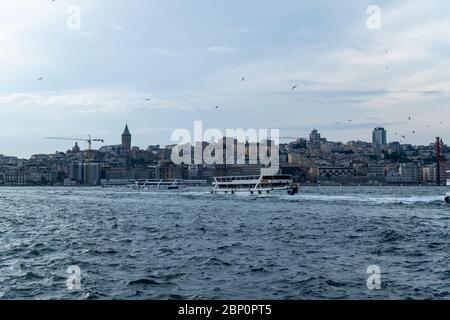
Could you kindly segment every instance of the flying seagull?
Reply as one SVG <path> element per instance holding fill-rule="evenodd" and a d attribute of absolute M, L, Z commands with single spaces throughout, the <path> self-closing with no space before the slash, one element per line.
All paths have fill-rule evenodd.
<path fill-rule="evenodd" d="M 146 97 L 145 101 L 151 101 L 151 99 L 147 98 Z"/>
<path fill-rule="evenodd" d="M 245 81 L 245 77 L 242 77 L 241 81 L 243 81 L 241 82 Z"/>
<path fill-rule="evenodd" d="M 298 89 L 298 85 L 294 85 L 291 89 L 293 92 L 297 87 Z"/>
<path fill-rule="evenodd" d="M 38 80 L 39 81 L 41 81 L 45 78 L 42 77 L 41 76 Z"/>

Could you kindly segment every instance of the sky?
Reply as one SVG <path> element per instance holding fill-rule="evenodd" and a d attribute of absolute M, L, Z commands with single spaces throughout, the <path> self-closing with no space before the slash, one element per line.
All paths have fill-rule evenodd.
<path fill-rule="evenodd" d="M 388 129 L 388 140 L 414 144 L 429 144 L 439 135 L 446 141 L 450 134 L 450 12 L 447 0 L 366 1 L 362 0 L 126 0 L 5 0 L 0 2 L 0 154 L 28 157 L 33 154 L 65 151 L 73 146 L 71 142 L 43 139 L 49 136 L 84 138 L 89 134 L 105 139 L 105 144 L 118 144 L 126 122 L 133 136 L 133 144 L 142 148 L 156 144 L 171 144 L 171 133 L 178 128 L 193 129 L 194 121 L 203 121 L 204 129 L 279 128 L 283 137 L 306 137 L 314 127 L 332 141 L 371 140 L 371 130 L 378 125 Z M 367 21 L 373 14 L 367 10 L 373 4 L 381 9 L 380 29 L 368 28 Z M 78 10 L 81 24 L 75 24 Z"/>

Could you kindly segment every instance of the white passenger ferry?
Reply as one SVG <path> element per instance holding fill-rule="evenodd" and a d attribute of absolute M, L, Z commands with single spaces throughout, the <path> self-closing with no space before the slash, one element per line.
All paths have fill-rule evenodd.
<path fill-rule="evenodd" d="M 241 176 L 219 177 L 215 177 L 213 181 L 213 189 L 210 193 L 217 194 L 231 194 L 266 195 L 277 193 L 284 193 L 290 195 L 294 195 L 298 193 L 298 185 L 293 184 L 292 177 L 288 175 L 262 175 L 260 176 Z"/>
<path fill-rule="evenodd" d="M 144 179 L 142 180 L 136 180 L 136 181 L 132 183 L 127 185 L 127 187 L 134 189 L 153 189 L 174 190 L 178 190 L 182 188 L 187 187 L 186 186 L 183 180 L 176 179 L 172 180 L 156 179 Z"/>

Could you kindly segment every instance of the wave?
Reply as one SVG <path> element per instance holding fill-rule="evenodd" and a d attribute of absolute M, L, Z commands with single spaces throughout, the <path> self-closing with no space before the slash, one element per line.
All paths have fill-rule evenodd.
<path fill-rule="evenodd" d="M 301 194 L 295 197 L 289 196 L 281 196 L 286 200 L 295 202 L 308 201 L 335 202 L 359 202 L 364 203 L 387 204 L 403 204 L 408 205 L 420 203 L 427 204 L 445 204 L 443 200 L 443 196 L 418 196 L 402 197 L 382 196 L 360 195 L 356 196 L 348 195 L 336 195 L 314 194 Z"/>
<path fill-rule="evenodd" d="M 269 201 L 273 199 L 281 199 L 293 202 L 315 201 L 328 202 L 358 202 L 363 203 L 408 205 L 424 203 L 425 204 L 438 204 L 445 205 L 444 200 L 444 195 L 410 196 L 371 195 L 367 194 L 343 195 L 314 194 L 302 193 L 294 196 L 279 194 L 263 195 L 259 196 L 242 194 L 232 196 L 228 195 L 213 195 L 208 191 L 202 191 L 196 192 L 191 191 L 175 193 L 189 199 L 205 198 L 225 200 L 230 199 L 238 200 L 239 199 L 245 199 L 246 201 L 250 198 L 255 201 L 262 200 Z"/>
<path fill-rule="evenodd" d="M 155 280 L 143 278 L 140 279 L 127 282 L 129 286 L 142 285 L 161 285 L 161 283 Z"/>

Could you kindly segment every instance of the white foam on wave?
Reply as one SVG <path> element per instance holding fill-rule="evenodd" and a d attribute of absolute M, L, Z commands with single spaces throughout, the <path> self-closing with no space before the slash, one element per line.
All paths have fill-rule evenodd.
<path fill-rule="evenodd" d="M 364 195 L 335 195 L 313 194 L 300 194 L 300 195 L 293 197 L 286 196 L 286 198 L 296 201 L 302 201 L 300 200 L 311 201 L 338 202 L 364 202 L 368 203 L 389 204 L 398 204 L 431 203 L 438 202 L 442 202 L 444 197 L 442 196 L 422 196 L 400 197 L 385 196 L 379 195 L 380 196 Z"/>
<path fill-rule="evenodd" d="M 444 195 L 405 196 L 378 195 L 364 194 L 357 194 L 351 195 L 347 194 L 341 195 L 336 194 L 308 193 L 302 193 L 292 196 L 286 194 L 256 195 L 245 194 L 227 195 L 212 195 L 209 189 L 204 188 L 204 189 L 199 190 L 191 188 L 190 189 L 174 191 L 164 190 L 155 190 L 151 189 L 147 190 L 132 190 L 128 189 L 124 190 L 115 190 L 115 192 L 119 192 L 122 194 L 133 195 L 133 194 L 153 196 L 162 195 L 199 197 L 222 198 L 246 198 L 250 197 L 255 198 L 269 198 L 281 199 L 295 202 L 308 201 L 335 202 L 355 202 L 364 203 L 387 204 L 402 204 L 427 203 L 444 202 Z"/>

